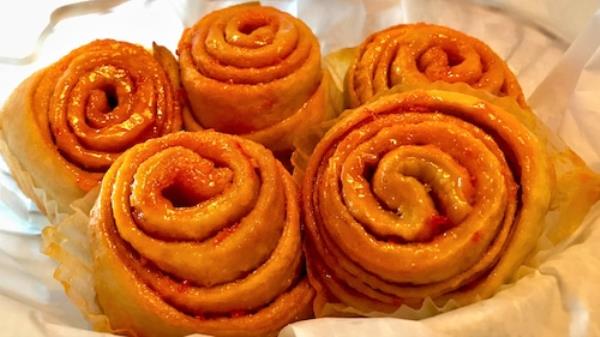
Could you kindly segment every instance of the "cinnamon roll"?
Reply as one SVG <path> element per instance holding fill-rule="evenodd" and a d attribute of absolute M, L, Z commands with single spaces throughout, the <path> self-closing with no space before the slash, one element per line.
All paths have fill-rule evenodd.
<path fill-rule="evenodd" d="M 517 104 L 511 111 L 480 96 L 431 88 L 422 88 L 385 95 L 350 112 L 333 126 L 319 142 L 308 163 L 303 184 L 303 202 L 307 237 L 305 245 L 310 279 L 319 294 L 317 303 L 339 303 L 356 309 L 362 313 L 378 312 L 391 313 L 403 305 L 418 308 L 430 297 L 437 305 L 444 305 L 451 299 L 461 306 L 492 295 L 509 279 L 537 244 L 552 199 L 555 183 L 554 168 L 544 140 L 532 126 L 519 121 Z M 322 313 L 316 304 L 317 316 Z"/>
<path fill-rule="evenodd" d="M 110 321 L 111 330 L 134 336 L 182 336 L 196 332 L 219 336 L 256 336 L 275 335 L 285 324 L 312 316 L 311 305 L 314 293 L 304 276 L 298 195 L 290 175 L 266 148 L 248 140 L 211 131 L 174 133 L 131 148 L 114 163 L 103 179 L 99 197 L 92 212 L 90 227 L 93 259 L 93 278 L 99 306 Z"/>
<path fill-rule="evenodd" d="M 209 128 L 222 132 L 240 135 L 260 143 L 277 152 L 290 151 L 295 136 L 332 115 L 335 109 L 329 103 L 331 81 L 321 67 L 321 56 L 318 40 L 311 31 L 302 21 L 274 8 L 262 6 L 256 3 L 250 3 L 227 8 L 210 13 L 184 32 L 179 43 L 178 51 L 183 85 L 186 89 L 192 112 L 184 116 L 185 127 L 189 130 Z"/>
<path fill-rule="evenodd" d="M 521 107 L 527 106 L 519 83 L 504 61 L 482 41 L 447 27 L 430 24 L 420 23 L 397 25 L 375 33 L 368 37 L 359 47 L 345 78 L 345 89 L 347 104 L 351 109 L 366 102 L 374 96 L 399 84 L 410 85 L 421 85 L 437 81 L 452 83 L 465 83 L 473 87 L 485 90 L 499 97 L 510 96 L 517 100 Z"/>
<path fill-rule="evenodd" d="M 97 40 L 74 50 L 55 63 L 29 77 L 16 89 L 5 105 L 2 113 L 1 132 L 7 146 L 4 153 L 16 179 L 25 193 L 34 200 L 42 211 L 48 213 L 46 201 L 56 201 L 58 212 L 67 212 L 69 204 L 99 184 L 104 173 L 122 152 L 137 143 L 181 129 L 181 109 L 180 96 L 175 76 L 178 72 L 176 60 L 165 48 L 155 45 L 152 53 L 139 46 L 115 40 Z M 45 196 L 40 196 L 36 189 L 41 189 Z"/>

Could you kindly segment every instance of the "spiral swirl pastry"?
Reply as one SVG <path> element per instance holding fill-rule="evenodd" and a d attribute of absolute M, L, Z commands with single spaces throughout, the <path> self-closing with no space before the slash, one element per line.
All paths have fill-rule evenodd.
<path fill-rule="evenodd" d="M 308 164 L 303 187 L 303 199 L 307 238 L 306 248 L 310 279 L 320 296 L 330 303 L 341 303 L 364 312 L 391 312 L 405 304 L 418 309 L 426 297 L 443 306 L 450 298 L 462 305 L 491 296 L 512 274 L 535 245 L 550 201 L 553 167 L 546 154 L 544 144 L 511 113 L 480 98 L 456 92 L 431 89 L 420 89 L 383 96 L 356 109 L 330 129 L 317 146 Z"/>
<path fill-rule="evenodd" d="M 104 177 L 99 198 L 93 212 L 91 222 L 95 286 L 99 303 L 114 329 L 135 336 L 182 336 L 195 332 L 219 336 L 261 336 L 274 334 L 285 325 L 312 314 L 311 304 L 314 292 L 303 276 L 303 263 L 299 217 L 298 194 L 291 176 L 266 148 L 248 140 L 211 131 L 181 132 L 150 140 L 131 149 L 119 158 Z"/>
<path fill-rule="evenodd" d="M 237 134 L 261 143 L 275 151 L 291 150 L 293 136 L 325 118 L 326 90 L 329 82 L 325 81 L 321 67 L 319 43 L 311 31 L 302 21 L 274 8 L 260 6 L 257 2 L 227 8 L 210 13 L 184 32 L 179 43 L 178 51 L 183 85 L 186 90 L 191 107 L 191 114 L 185 116 L 185 127 L 189 130 L 208 128 L 227 133 Z"/>
<path fill-rule="evenodd" d="M 347 104 L 352 108 L 361 105 L 377 94 L 399 84 L 421 85 L 437 81 L 453 83 L 465 83 L 473 87 L 485 90 L 497 96 L 509 96 L 515 98 L 522 107 L 527 106 L 519 83 L 504 61 L 484 43 L 472 37 L 446 27 L 429 24 L 420 23 L 418 24 L 398 25 L 373 34 L 360 45 L 358 53 L 347 73 L 346 78 Z"/>
<path fill-rule="evenodd" d="M 69 203 L 98 184 L 103 174 L 124 150 L 144 140 L 179 130 L 181 126 L 181 109 L 177 84 L 172 82 L 172 75 L 177 73 L 177 63 L 173 56 L 163 47 L 155 45 L 152 53 L 137 45 L 113 40 L 97 40 L 74 50 L 57 62 L 33 75 L 18 88 L 5 106 L 2 123 L 2 131 L 10 149 L 18 158 L 24 169 L 30 173 L 34 182 L 59 203 L 60 209 L 66 209 Z"/>

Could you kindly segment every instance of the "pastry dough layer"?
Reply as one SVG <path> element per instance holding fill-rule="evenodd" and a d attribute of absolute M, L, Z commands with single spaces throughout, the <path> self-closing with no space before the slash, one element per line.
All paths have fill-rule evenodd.
<path fill-rule="evenodd" d="M 182 336 L 195 331 L 217 336 L 257 336 L 272 335 L 288 323 L 311 316 L 313 291 L 304 277 L 297 191 L 290 175 L 266 148 L 248 140 L 211 131 L 176 133 L 135 146 L 119 158 L 104 177 L 99 198 L 93 211 L 90 226 L 92 242 L 94 281 L 98 301 L 113 329 L 134 336 Z"/>

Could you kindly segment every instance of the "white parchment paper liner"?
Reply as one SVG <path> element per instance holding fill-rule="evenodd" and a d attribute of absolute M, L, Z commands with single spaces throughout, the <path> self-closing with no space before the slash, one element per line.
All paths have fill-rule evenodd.
<path fill-rule="evenodd" d="M 92 256 L 90 252 L 87 227 L 89 223 L 89 214 L 92 207 L 97 198 L 99 188 L 97 187 L 85 196 L 72 204 L 73 213 L 67 216 L 54 226 L 47 226 L 42 233 L 42 251 L 57 261 L 58 265 L 54 273 L 54 278 L 62 284 L 68 297 L 80 310 L 95 330 L 104 331 L 110 331 L 107 317 L 103 315 L 95 299 L 95 292 L 93 287 Z"/>
<path fill-rule="evenodd" d="M 12 176 L 23 193 L 34 201 L 36 205 L 48 218 L 51 223 L 58 223 L 69 214 L 60 211 L 56 202 L 46 194 L 44 190 L 37 186 L 34 182 L 31 174 L 24 169 L 15 155 L 11 151 L 6 143 L 2 134 L 2 130 L 0 127 L 0 153 L 10 170 Z"/>

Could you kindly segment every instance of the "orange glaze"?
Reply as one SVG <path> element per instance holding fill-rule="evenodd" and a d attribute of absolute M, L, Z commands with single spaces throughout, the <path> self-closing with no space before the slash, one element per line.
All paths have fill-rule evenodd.
<path fill-rule="evenodd" d="M 213 239 L 213 242 L 217 245 L 221 243 L 222 242 L 234 232 L 239 224 L 235 224 L 233 225 L 225 228 L 218 232 Z"/>
<path fill-rule="evenodd" d="M 189 281 L 187 280 L 182 280 L 177 286 L 177 291 L 181 293 L 188 291 L 190 288 Z"/>
<path fill-rule="evenodd" d="M 231 311 L 231 317 L 235 318 L 238 317 L 242 317 L 248 315 L 248 311 L 242 310 Z"/>
<path fill-rule="evenodd" d="M 147 51 L 141 47 L 129 43 L 112 40 L 96 40 L 73 51 L 46 69 L 34 93 L 34 107 L 40 129 L 46 134 L 45 139 L 52 144 L 64 159 L 64 164 L 72 173 L 81 189 L 86 191 L 97 185 L 103 173 L 123 150 L 146 139 L 179 130 L 181 123 L 180 103 L 174 88 L 161 64 Z"/>
<path fill-rule="evenodd" d="M 440 234 L 453 227 L 454 225 L 448 218 L 448 217 L 441 215 L 432 215 L 427 221 L 427 225 L 431 227 L 432 227 L 431 231 L 436 234 Z"/>
<path fill-rule="evenodd" d="M 208 128 L 223 132 L 241 135 L 261 143 L 275 151 L 288 151 L 292 149 L 292 137 L 325 119 L 328 86 L 323 84 L 325 80 L 321 65 L 320 47 L 317 38 L 303 22 L 285 12 L 255 3 L 251 3 L 230 7 L 212 12 L 184 31 L 178 46 L 178 52 L 182 79 L 192 111 L 185 119 L 185 128 L 189 130 Z"/>
<path fill-rule="evenodd" d="M 515 77 L 503 60 L 484 43 L 470 36 L 446 27 L 430 24 L 418 23 L 397 25 L 375 33 L 370 36 L 360 45 L 358 53 L 346 76 L 347 105 L 352 108 L 364 103 L 374 96 L 396 85 L 421 85 L 438 81 L 453 83 L 465 83 L 475 88 L 480 88 L 498 96 L 510 96 L 516 99 L 523 108 L 527 106 L 521 89 Z"/>
<path fill-rule="evenodd" d="M 307 239 L 306 246 L 310 279 L 324 302 L 340 302 L 364 312 L 392 312 L 402 303 L 417 307 L 428 297 L 443 306 L 450 297 L 462 305 L 492 295 L 534 247 L 549 205 L 552 167 L 541 141 L 511 113 L 474 96 L 448 91 L 422 89 L 385 95 L 350 112 L 330 129 L 314 150 L 304 177 L 303 200 Z"/>
<path fill-rule="evenodd" d="M 126 151 L 111 167 L 103 179 L 99 199 L 91 223 L 95 286 L 99 303 L 113 328 L 129 335 L 161 336 L 179 331 L 184 335 L 196 332 L 220 336 L 262 336 L 276 332 L 286 324 L 310 316 L 313 293 L 300 270 L 303 264 L 298 197 L 292 177 L 265 147 L 240 137 L 209 131 L 180 132 L 149 140 Z M 147 326 L 149 310 L 153 327 Z"/>

